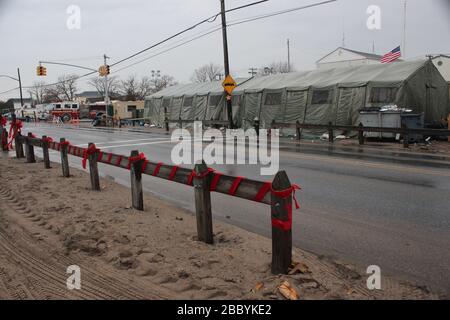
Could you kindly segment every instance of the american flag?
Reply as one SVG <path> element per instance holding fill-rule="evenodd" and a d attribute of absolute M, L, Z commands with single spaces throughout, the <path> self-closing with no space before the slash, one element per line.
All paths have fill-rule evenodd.
<path fill-rule="evenodd" d="M 401 56 L 401 47 L 399 46 L 387 54 L 382 57 L 381 62 L 382 63 L 390 63 L 400 58 Z"/>

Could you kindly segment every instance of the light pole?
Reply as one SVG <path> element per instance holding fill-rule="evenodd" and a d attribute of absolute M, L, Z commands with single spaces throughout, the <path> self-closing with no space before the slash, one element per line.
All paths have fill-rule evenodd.
<path fill-rule="evenodd" d="M 20 93 L 21 107 L 23 108 L 24 105 L 23 102 L 22 86 L 21 82 L 20 69 L 18 68 L 17 70 L 18 74 L 18 78 L 15 78 L 11 76 L 5 75 L 0 75 L 0 77 L 3 77 L 8 78 L 12 80 L 17 81 L 19 84 Z"/>
<path fill-rule="evenodd" d="M 230 75 L 229 56 L 228 51 L 227 28 L 226 19 L 225 0 L 220 0 L 221 4 L 221 11 L 222 25 L 223 43 L 224 57 L 224 61 L 225 77 L 228 77 Z M 234 127 L 232 115 L 232 100 L 230 99 L 226 99 L 227 103 L 227 114 L 229 121 L 229 125 L 230 129 L 233 129 Z"/>

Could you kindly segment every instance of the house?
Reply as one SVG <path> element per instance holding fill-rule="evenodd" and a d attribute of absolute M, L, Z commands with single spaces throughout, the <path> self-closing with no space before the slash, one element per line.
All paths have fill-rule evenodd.
<path fill-rule="evenodd" d="M 381 64 L 382 56 L 375 54 L 358 51 L 340 47 L 335 50 L 327 55 L 316 62 L 317 68 L 322 70 L 325 69 L 331 69 L 343 67 L 359 66 L 364 65 Z"/>
<path fill-rule="evenodd" d="M 97 91 L 85 91 L 78 94 L 76 94 L 76 101 L 81 104 L 86 104 L 102 101 L 104 100 L 104 96 Z"/>
<path fill-rule="evenodd" d="M 144 107 L 144 102 L 143 100 L 139 101 L 120 101 L 116 100 L 112 102 L 114 113 L 114 115 L 119 117 L 122 119 L 141 118 L 143 117 Z"/>
<path fill-rule="evenodd" d="M 429 59 L 409 62 L 365 65 L 280 74 L 243 80 L 236 79 L 238 86 L 232 93 L 233 121 L 239 127 L 250 128 L 255 118 L 259 118 L 262 128 L 270 127 L 272 121 L 292 123 L 299 121 L 303 123 L 314 124 L 359 125 L 360 109 L 395 104 L 401 107 L 408 108 L 417 113 L 423 113 L 427 124 L 438 123 L 450 113 L 448 85 L 433 63 Z M 182 84 L 167 88 L 146 98 L 144 116 L 150 123 L 160 126 L 164 125 L 164 118 L 190 120 L 227 120 L 226 103 L 222 86 L 220 80 L 211 83 L 191 84 Z"/>
<path fill-rule="evenodd" d="M 443 54 L 432 57 L 432 60 L 437 69 L 438 69 L 446 81 L 450 83 L 450 54 L 448 55 L 444 55 Z"/>
<path fill-rule="evenodd" d="M 18 110 L 22 108 L 22 103 L 20 98 L 10 98 L 6 103 L 10 109 Z M 24 108 L 31 108 L 33 104 L 33 103 L 32 99 L 28 98 L 24 98 L 23 101 Z"/>

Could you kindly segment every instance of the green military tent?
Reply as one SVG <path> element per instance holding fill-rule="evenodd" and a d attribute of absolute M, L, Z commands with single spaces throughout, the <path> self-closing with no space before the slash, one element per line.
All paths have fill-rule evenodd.
<path fill-rule="evenodd" d="M 321 70 L 254 77 L 247 79 L 237 79 L 238 86 L 233 93 L 233 120 L 240 127 L 247 128 L 251 126 L 255 118 L 259 119 L 262 127 L 269 127 L 273 120 L 277 122 L 319 124 L 355 125 L 359 124 L 359 111 L 364 108 L 395 104 L 400 107 L 411 109 L 417 113 L 424 113 L 426 124 L 438 122 L 450 113 L 448 84 L 430 60 L 421 61 L 403 62 Z M 182 84 L 167 88 L 146 98 L 144 115 L 152 124 L 163 126 L 165 117 L 171 120 L 227 120 L 226 104 L 220 80 L 212 83 L 190 84 Z"/>

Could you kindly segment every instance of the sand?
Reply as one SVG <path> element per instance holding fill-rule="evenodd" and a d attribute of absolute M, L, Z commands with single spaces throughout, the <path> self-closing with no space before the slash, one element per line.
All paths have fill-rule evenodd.
<path fill-rule="evenodd" d="M 432 299 L 437 297 L 426 290 L 388 278 L 383 278 L 383 291 L 369 291 L 366 286 L 367 275 L 359 273 L 354 267 L 308 253 L 296 248 L 293 255 L 299 269 L 295 274 L 287 276 L 274 276 L 270 274 L 271 240 L 214 220 L 215 244 L 209 245 L 196 241 L 196 223 L 193 213 L 168 204 L 152 195 L 145 194 L 145 212 L 139 212 L 130 207 L 131 190 L 110 180 L 102 179 L 100 193 L 89 190 L 89 177 L 87 172 L 71 169 L 72 177 L 63 179 L 59 164 L 52 163 L 52 169 L 46 170 L 40 160 L 35 164 L 26 164 L 24 159 L 0 158 L 0 299 L 285 299 L 278 287 L 286 280 L 302 299 Z M 66 268 L 74 264 L 81 268 L 81 290 L 68 290 Z"/>

